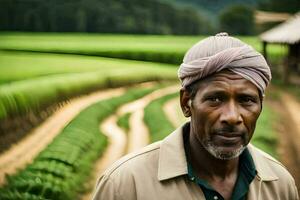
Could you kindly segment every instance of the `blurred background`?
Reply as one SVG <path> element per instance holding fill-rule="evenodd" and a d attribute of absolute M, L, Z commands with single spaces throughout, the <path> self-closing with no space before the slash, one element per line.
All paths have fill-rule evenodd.
<path fill-rule="evenodd" d="M 221 32 L 226 32 L 249 44 L 264 55 L 271 68 L 273 76 L 272 83 L 267 91 L 262 114 L 259 119 L 252 143 L 281 161 L 294 176 L 298 189 L 300 185 L 300 66 L 300 0 L 158 0 L 55 0 L 51 1 L 39 0 L 0 0 L 0 199 L 89 199 L 98 176 L 117 159 L 148 144 L 162 139 L 187 120 L 181 113 L 178 98 L 180 84 L 177 75 L 177 70 L 186 51 L 194 44 L 205 37 Z"/>
<path fill-rule="evenodd" d="M 78 32 L 101 33 L 158 34 L 193 35 L 198 34 L 215 34 L 216 32 L 225 31 L 235 35 L 255 35 L 285 20 L 290 16 L 299 11 L 299 1 L 293 0 L 282 1 L 278 0 L 225 0 L 227 1 L 215 0 L 211 1 L 207 0 L 146 0 L 142 1 L 132 0 L 73 0 L 51 1 L 47 2 L 42 0 L 1 0 L 1 15 L 0 30 L 5 31 L 53 32 Z"/>

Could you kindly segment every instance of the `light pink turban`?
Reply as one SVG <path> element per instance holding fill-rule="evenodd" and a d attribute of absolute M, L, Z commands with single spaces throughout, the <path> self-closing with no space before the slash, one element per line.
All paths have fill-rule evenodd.
<path fill-rule="evenodd" d="M 227 69 L 239 75 L 255 84 L 263 95 L 265 90 L 271 79 L 271 71 L 263 56 L 250 46 L 233 37 L 229 37 L 227 33 L 222 33 L 215 36 L 209 37 L 197 43 L 185 54 L 183 62 L 178 71 L 178 76 L 182 83 L 182 87 L 185 88 L 193 82 L 204 78 L 210 75 L 218 72 L 224 69 Z"/>

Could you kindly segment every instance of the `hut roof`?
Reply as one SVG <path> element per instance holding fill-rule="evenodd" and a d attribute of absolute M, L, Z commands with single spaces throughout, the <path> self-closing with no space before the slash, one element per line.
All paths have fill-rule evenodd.
<path fill-rule="evenodd" d="M 290 18 L 293 15 L 289 13 L 288 13 L 269 12 L 258 10 L 256 10 L 255 13 L 255 23 L 260 24 L 262 24 L 272 22 L 283 22 Z"/>
<path fill-rule="evenodd" d="M 271 43 L 275 43 L 292 44 L 299 43 L 300 41 L 300 12 L 299 12 L 293 16 L 286 21 L 271 29 L 261 34 L 260 37 L 263 41 Z"/>

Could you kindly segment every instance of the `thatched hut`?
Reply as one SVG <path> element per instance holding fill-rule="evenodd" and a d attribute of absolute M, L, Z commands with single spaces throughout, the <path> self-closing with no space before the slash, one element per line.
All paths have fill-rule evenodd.
<path fill-rule="evenodd" d="M 293 16 L 283 23 L 261 34 L 260 37 L 263 42 L 263 53 L 266 58 L 268 58 L 267 52 L 266 49 L 268 43 L 281 44 L 288 45 L 288 49 L 289 49 L 287 57 L 287 61 L 284 67 L 284 72 L 283 77 L 285 81 L 285 82 L 289 82 L 289 74 L 291 70 L 299 72 L 300 70 L 300 16 L 300 12 L 299 12 Z"/>

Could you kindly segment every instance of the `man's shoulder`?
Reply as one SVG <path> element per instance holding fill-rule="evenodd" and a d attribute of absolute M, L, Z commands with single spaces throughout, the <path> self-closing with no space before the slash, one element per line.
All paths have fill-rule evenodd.
<path fill-rule="evenodd" d="M 143 173 L 141 172 L 147 169 L 152 168 L 152 172 L 155 166 L 158 166 L 158 161 L 160 145 L 161 142 L 159 141 L 146 146 L 139 150 L 129 154 L 123 157 L 117 161 L 110 167 L 104 172 L 103 176 L 106 176 L 111 178 L 115 177 L 119 177 L 120 173 L 126 174 L 141 173 Z"/>
<path fill-rule="evenodd" d="M 93 199 L 139 199 L 136 194 L 142 195 L 145 188 L 149 188 L 150 186 L 145 187 L 145 184 L 152 185 L 157 182 L 158 159 L 159 157 L 160 141 L 149 145 L 135 152 L 129 154 L 125 156 L 118 160 L 103 173 L 100 177 L 97 182 L 97 186 L 95 194 Z"/>
<path fill-rule="evenodd" d="M 260 185 L 262 183 L 259 183 L 261 181 L 263 182 L 264 186 L 262 190 L 263 199 L 291 199 L 295 200 L 298 199 L 298 195 L 297 190 L 294 179 L 283 164 L 265 152 L 257 148 L 250 144 L 248 149 L 249 149 L 251 154 L 254 161 L 257 172 L 259 182 L 255 180 L 256 185 Z"/>
<path fill-rule="evenodd" d="M 272 175 L 277 176 L 278 179 L 281 180 L 285 180 L 294 182 L 294 180 L 293 178 L 284 165 L 279 161 L 267 153 L 260 149 L 252 145 L 249 145 L 249 149 L 253 158 L 259 174 L 260 172 L 263 176 L 264 174 L 268 175 Z"/>

